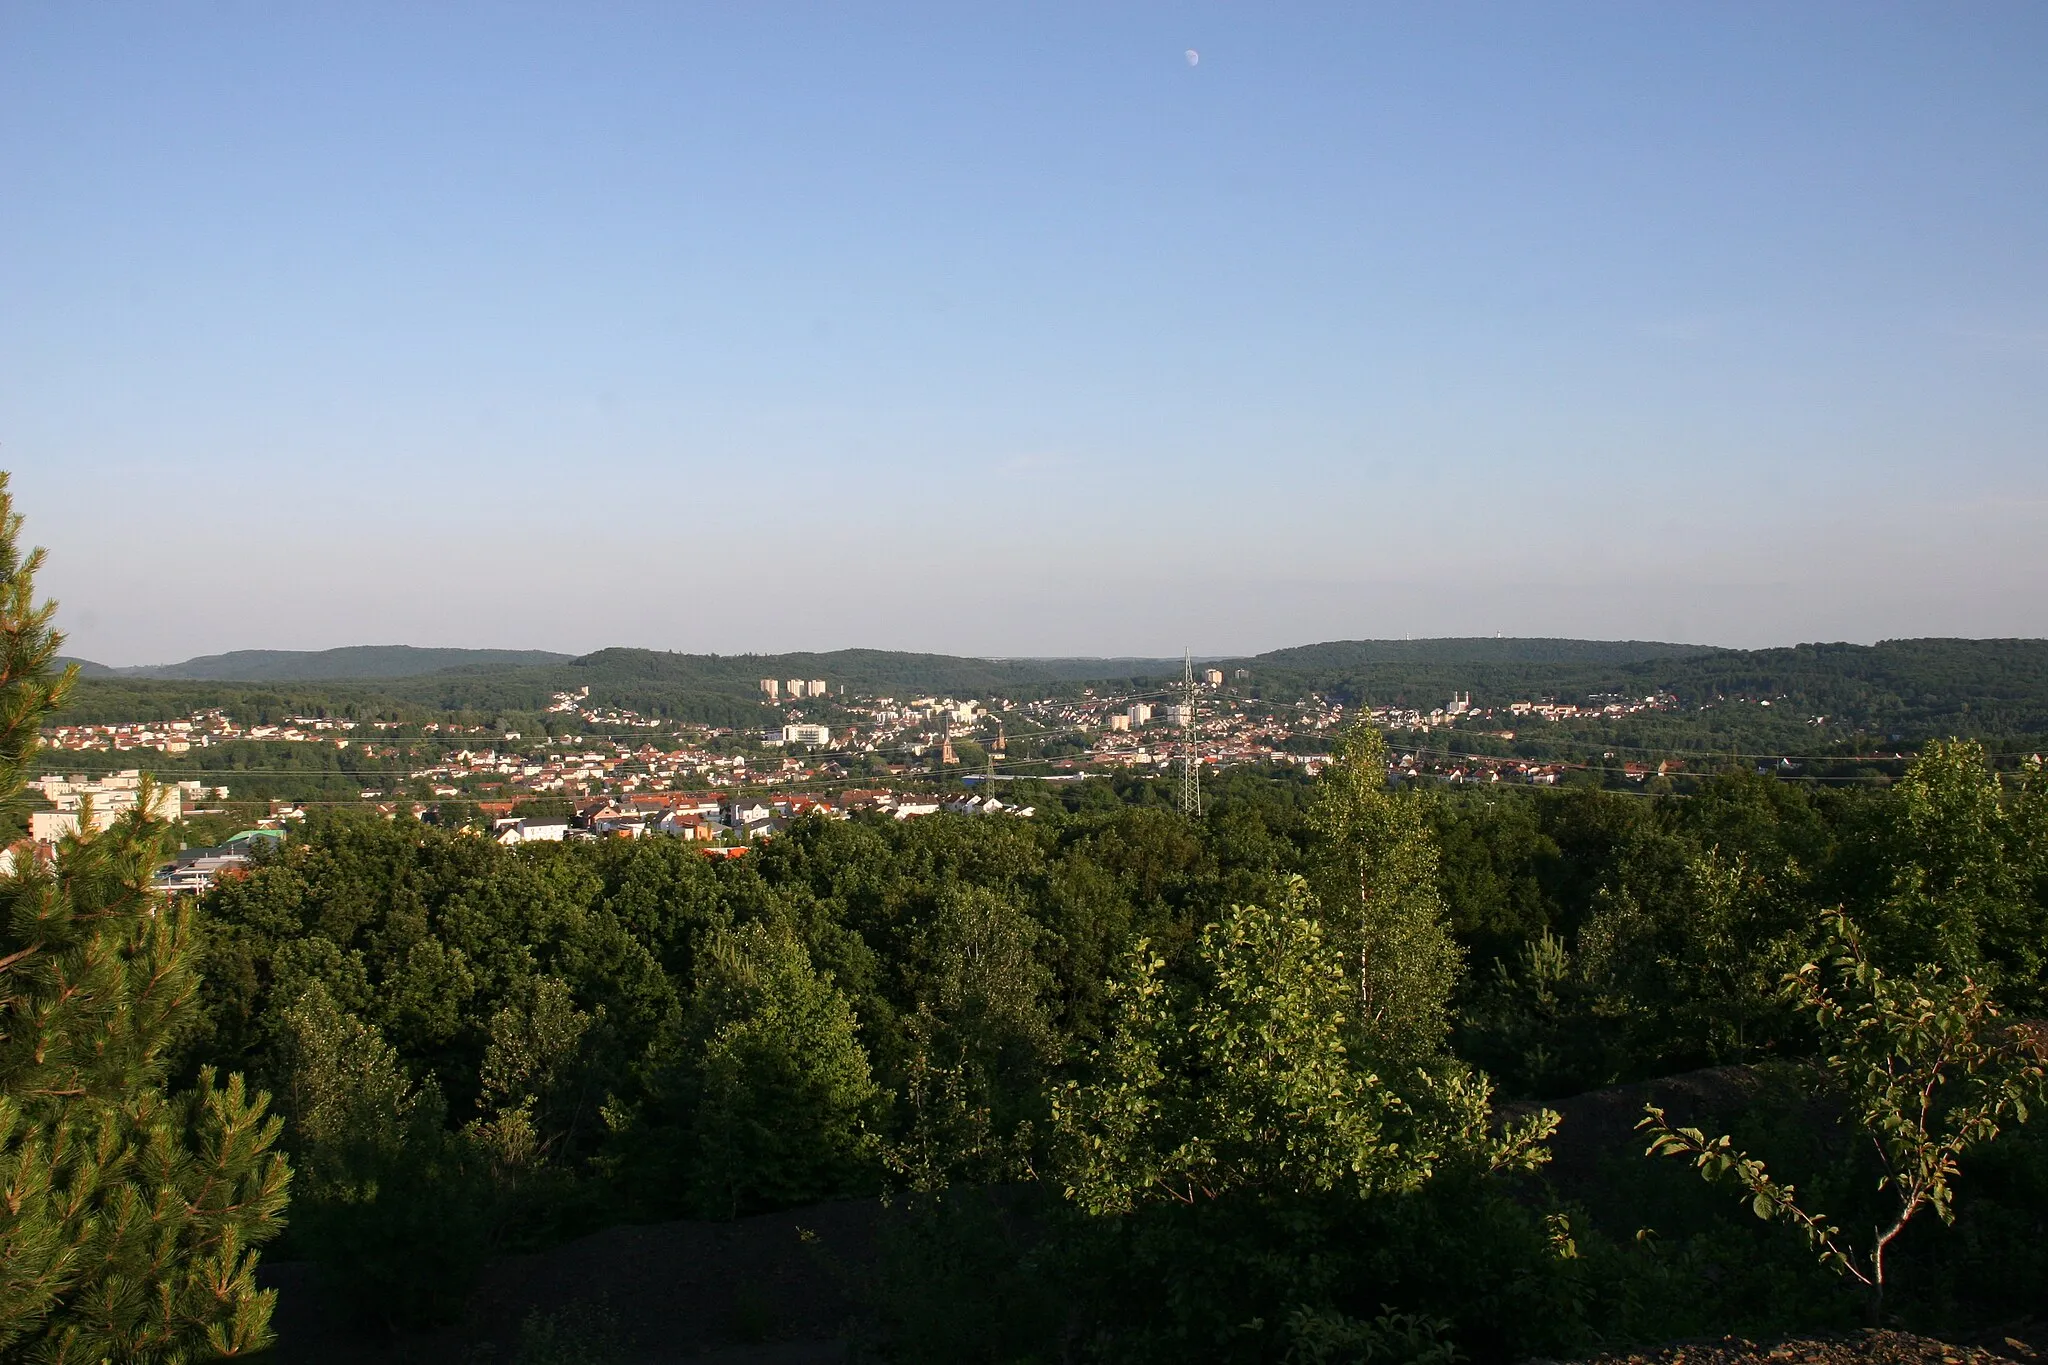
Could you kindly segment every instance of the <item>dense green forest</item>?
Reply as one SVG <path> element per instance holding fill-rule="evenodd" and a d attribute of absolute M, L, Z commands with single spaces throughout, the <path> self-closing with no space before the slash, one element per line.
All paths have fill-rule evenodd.
<path fill-rule="evenodd" d="M 2006 1330 L 2048 1302 L 2048 1047 L 2048 773 L 1967 739 L 1932 739 L 1887 783 L 1787 783 L 1740 762 L 1694 772 L 1683 790 L 1475 788 L 1392 782 L 1382 734 L 1355 723 L 1318 776 L 1250 766 L 1217 775 L 1194 816 L 1145 776 L 1037 787 L 1035 816 L 807 817 L 731 859 L 664 837 L 501 846 L 471 828 L 330 808 L 195 899 L 158 897 L 149 878 L 176 833 L 136 813 L 0 875 L 0 1356 L 176 1362 L 260 1352 L 277 1302 L 257 1260 L 306 1262 L 367 1333 L 401 1333 L 455 1318 L 491 1260 L 622 1224 L 739 1218 L 837 1200 L 884 1201 L 880 1272 L 863 1282 L 863 1349 L 886 1361 L 1500 1362 L 1730 1332 L 1759 1335 L 1881 1321 L 1954 1335 Z M 1724 698 L 1780 685 L 1846 689 L 1927 721 L 1963 707 L 2028 717 L 2027 644 L 1936 644 L 1731 663 L 1717 655 L 1542 664 L 1695 676 Z M 0 483 L 0 797 L 19 798 L 43 725 L 70 712 L 52 631 Z M 1733 1100 L 1671 1116 L 1616 1086 L 1706 1074 Z M 671 687 L 684 665 L 638 654 L 575 663 Z M 343 787 L 389 774 L 323 749 L 308 776 Z"/>
<path fill-rule="evenodd" d="M 2048 797 L 2037 775 L 2002 782 L 1970 745 L 1936 748 L 1890 791 L 1819 792 L 1732 772 L 1685 799 L 1593 792 L 1475 794 L 1387 791 L 1374 738 L 1362 734 L 1351 765 L 1318 782 L 1243 775 L 1224 781 L 1198 822 L 1156 804 L 1154 784 L 1086 783 L 1037 819 L 810 820 L 740 861 L 713 863 L 671 840 L 506 848 L 407 822 L 333 813 L 200 905 L 202 990 L 182 1066 L 244 1073 L 279 1099 L 297 1177 L 284 1254 L 318 1257 L 375 1312 L 414 1322 L 452 1312 L 483 1258 L 621 1220 L 718 1217 L 896 1189 L 918 1210 L 885 1312 L 902 1358 L 1038 1359 L 1079 1331 L 1114 1358 L 1278 1359 L 1327 1333 L 1366 1340 L 1391 1310 L 1481 1358 L 1566 1351 L 1617 1340 L 1847 1323 L 1858 1304 L 1791 1235 L 1673 1166 L 1643 1166 L 1619 1215 L 1571 1203 L 1489 1117 L 1493 1107 L 1721 1063 L 1778 1066 L 1785 1091 L 1751 1117 L 1778 1154 L 1817 1165 L 1838 1221 L 1864 1201 L 1858 1151 L 1793 1123 L 1816 1037 L 1778 983 L 1821 947 L 1821 910 L 1849 906 L 1888 970 L 1933 960 L 1991 983 L 2011 1010 L 2039 1015 L 2048 995 Z M 1914 1227 L 1890 1310 L 1923 1326 L 1954 1327 L 2021 1311 L 2048 1281 L 2038 1242 L 2048 1151 L 2025 1129 L 1990 1149 L 1951 1226 Z"/>
<path fill-rule="evenodd" d="M 895 1359 L 1046 1359 L 1078 1334 L 1107 1359 L 1347 1359 L 1383 1338 L 1490 1359 L 1721 1330 L 1763 1331 L 1853 1322 L 1859 1301 L 1792 1236 L 1669 1162 L 1616 1174 L 1603 1198 L 1550 1183 L 1540 1113 L 1501 1106 L 1719 1063 L 1757 1066 L 1773 1083 L 1744 1118 L 1751 1143 L 1800 1168 L 1838 1222 L 1870 1203 L 1861 1150 L 1812 1120 L 1814 1029 L 1778 985 L 1821 946 L 1820 910 L 1849 906 L 1891 971 L 1933 960 L 1991 983 L 2012 1010 L 2040 1014 L 2048 984 L 2048 798 L 2037 774 L 2001 780 L 1970 745 L 1937 747 L 1890 790 L 1816 791 L 1734 771 L 1687 798 L 1568 792 L 1388 791 L 1371 733 L 1325 779 L 1228 775 L 1191 823 L 1144 781 L 1078 784 L 1037 818 L 811 819 L 743 859 L 714 863 L 669 839 L 503 848 L 464 832 L 332 812 L 195 907 L 197 990 L 167 1074 L 174 1082 L 235 1073 L 273 1096 L 294 1173 L 289 1227 L 270 1255 L 315 1258 L 372 1323 L 416 1326 L 452 1315 L 486 1259 L 624 1220 L 719 1217 L 895 1190 L 901 1215 L 876 1313 Z M 2024 1311 L 2043 1286 L 2048 1152 L 2025 1127 L 1974 1154 L 1952 1228 L 1925 1219 L 1898 1252 L 1888 1312 L 1922 1327 L 1970 1326 Z"/>

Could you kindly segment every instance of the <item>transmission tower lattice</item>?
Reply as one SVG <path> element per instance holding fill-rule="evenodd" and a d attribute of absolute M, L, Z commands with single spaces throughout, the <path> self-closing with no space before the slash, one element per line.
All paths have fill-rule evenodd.
<path fill-rule="evenodd" d="M 1192 668 L 1191 653 L 1184 653 L 1184 671 L 1181 685 L 1182 701 L 1180 712 L 1181 763 L 1180 808 L 1183 814 L 1190 817 L 1199 817 L 1201 810 L 1199 783 L 1199 739 L 1195 724 L 1196 690 Z"/>

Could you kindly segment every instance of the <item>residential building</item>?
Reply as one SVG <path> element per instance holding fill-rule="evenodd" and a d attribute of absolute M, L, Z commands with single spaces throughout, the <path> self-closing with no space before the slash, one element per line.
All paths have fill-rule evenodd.
<path fill-rule="evenodd" d="M 47 867 L 53 859 L 54 851 L 49 847 L 30 840 L 21 840 L 0 851 L 0 876 L 13 876 L 20 868 L 31 865 Z"/>
<path fill-rule="evenodd" d="M 742 830 L 751 825 L 756 825 L 772 819 L 774 812 L 768 805 L 756 798 L 734 798 L 727 807 L 725 823 L 737 830 Z"/>
<path fill-rule="evenodd" d="M 142 802 L 141 777 L 132 771 L 92 781 L 79 777 L 61 780 L 46 777 L 40 785 L 45 796 L 58 808 L 53 811 L 38 811 L 30 814 L 30 836 L 38 843 L 50 844 L 81 832 L 81 817 L 89 806 L 91 832 L 103 831 Z M 158 785 L 151 788 L 148 813 L 161 820 L 174 821 L 183 817 L 183 791 L 176 785 Z"/>
<path fill-rule="evenodd" d="M 716 821 L 694 811 L 670 811 L 656 825 L 656 831 L 692 841 L 713 841 L 724 827 Z"/>
<path fill-rule="evenodd" d="M 249 866 L 252 860 L 245 854 L 208 850 L 195 857 L 181 856 L 179 860 L 160 868 L 151 881 L 157 890 L 172 893 L 201 894 L 209 890 L 224 873 L 236 872 Z"/>
<path fill-rule="evenodd" d="M 116 818 L 139 805 L 144 780 L 139 770 L 127 770 L 95 779 L 79 776 L 64 778 L 46 775 L 34 783 L 59 813 L 77 814 L 89 802 L 92 808 L 94 830 L 105 830 Z M 184 785 L 153 784 L 148 813 L 162 820 L 175 821 L 183 816 Z M 67 828 L 74 830 L 78 827 L 74 819 Z"/>
<path fill-rule="evenodd" d="M 786 821 L 779 817 L 769 815 L 733 826 L 732 833 L 739 838 L 749 840 L 770 838 L 786 829 Z"/>
<path fill-rule="evenodd" d="M 563 842 L 567 837 L 572 824 L 567 818 L 532 818 L 520 819 L 508 818 L 496 822 L 496 839 L 502 844 L 511 845 L 534 842 Z"/>
<path fill-rule="evenodd" d="M 826 725 L 811 723 L 796 723 L 787 725 L 782 728 L 782 739 L 785 744 L 802 744 L 828 748 L 831 743 L 831 731 Z"/>

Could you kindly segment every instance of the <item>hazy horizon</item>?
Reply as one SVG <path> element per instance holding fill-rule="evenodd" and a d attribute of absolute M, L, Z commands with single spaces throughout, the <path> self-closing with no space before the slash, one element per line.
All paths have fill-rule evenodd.
<path fill-rule="evenodd" d="M 321 649 L 375 640 L 581 653 L 611 644 L 723 654 L 871 646 L 988 657 L 1244 655 L 1322 640 L 1509 635 L 1731 644 L 2048 635 L 2048 16 L 2041 5 L 1463 6 L 1050 5 L 1006 13 L 916 3 L 873 13 L 770 4 L 702 11 L 628 1 L 579 7 L 12 5 L 0 26 L 0 450 L 74 655 L 121 667 L 249 648 Z"/>

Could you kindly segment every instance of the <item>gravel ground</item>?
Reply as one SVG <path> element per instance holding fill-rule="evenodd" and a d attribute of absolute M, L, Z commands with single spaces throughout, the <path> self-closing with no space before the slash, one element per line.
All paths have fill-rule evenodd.
<path fill-rule="evenodd" d="M 2048 1361 L 2025 1340 L 2009 1336 L 1988 1345 L 1960 1345 L 1898 1331 L 1871 1330 L 1852 1335 L 1797 1338 L 1766 1345 L 1734 1337 L 1679 1343 L 1651 1351 L 1597 1356 L 1579 1365 L 1983 1365 Z"/>

